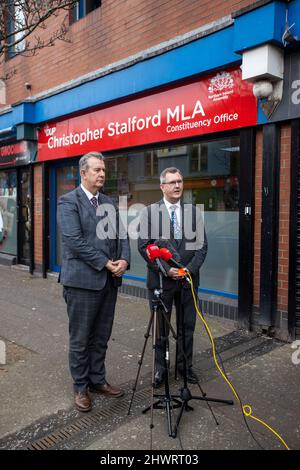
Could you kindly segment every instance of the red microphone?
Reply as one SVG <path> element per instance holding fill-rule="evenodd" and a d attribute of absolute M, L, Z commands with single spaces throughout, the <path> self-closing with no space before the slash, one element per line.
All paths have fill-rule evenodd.
<path fill-rule="evenodd" d="M 160 250 L 158 246 L 154 244 L 148 244 L 146 248 L 146 252 L 148 259 L 152 262 L 154 262 L 155 261 L 159 269 L 165 277 L 167 277 L 167 273 L 160 260 L 161 256 Z"/>
<path fill-rule="evenodd" d="M 146 248 L 146 253 L 149 260 L 153 262 L 154 261 L 158 258 L 160 258 L 161 257 L 160 250 L 158 246 L 154 244 L 148 244 Z"/>
<path fill-rule="evenodd" d="M 160 256 L 164 261 L 172 263 L 178 268 L 178 274 L 179 278 L 186 278 L 186 279 L 190 284 L 190 281 L 187 275 L 188 270 L 181 264 L 179 263 L 174 259 L 172 254 L 171 251 L 164 247 L 160 249 Z"/>
<path fill-rule="evenodd" d="M 173 257 L 173 255 L 170 250 L 164 247 L 160 249 L 160 256 L 164 261 L 169 262 L 169 261 L 173 263 L 176 267 L 180 268 L 184 268 L 184 266 L 176 261 Z"/>

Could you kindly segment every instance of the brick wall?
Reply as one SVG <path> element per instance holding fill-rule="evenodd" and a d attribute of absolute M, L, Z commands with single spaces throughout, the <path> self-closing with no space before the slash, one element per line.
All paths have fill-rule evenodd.
<path fill-rule="evenodd" d="M 289 220 L 290 202 L 289 198 L 290 192 L 290 171 L 291 133 L 290 124 L 281 126 L 280 170 L 280 184 L 279 207 L 279 228 L 278 251 L 278 283 L 277 306 L 278 310 L 283 311 L 287 311 L 288 305 L 288 288 L 289 234 Z M 262 131 L 258 130 L 256 137 L 256 158 L 255 181 L 255 210 L 254 233 L 254 244 L 255 248 L 254 257 L 254 293 L 253 304 L 259 307 L 260 299 L 260 264 L 261 216 L 262 190 L 262 148 L 263 142 Z"/>
<path fill-rule="evenodd" d="M 42 201 L 42 165 L 35 165 L 34 170 L 34 255 L 35 265 L 41 266 L 42 262 L 42 242 L 43 224 Z"/>
<path fill-rule="evenodd" d="M 288 280 L 289 258 L 289 227 L 290 205 L 290 165 L 291 143 L 291 131 L 290 124 L 286 124 L 281 127 L 281 147 L 280 170 L 280 190 L 279 213 L 279 234 L 278 257 L 278 295 L 277 299 L 278 305 L 278 310 L 287 311 L 288 305 Z"/>
<path fill-rule="evenodd" d="M 256 2 L 247 0 L 182 0 L 102 0 L 102 6 L 71 26 L 68 35 L 69 42 L 57 42 L 55 46 L 39 51 L 34 57 L 25 57 L 17 56 L 0 66 L 0 76 L 15 69 L 15 74 L 7 83 L 7 98 L 8 104 L 13 104 L 25 98 L 63 83 L 116 61 L 127 57 L 140 51 L 190 31 Z M 56 29 L 65 12 L 61 13 L 60 17 L 49 20 L 47 29 L 41 32 L 41 37 Z M 25 90 L 24 82 L 32 83 L 31 91 Z"/>

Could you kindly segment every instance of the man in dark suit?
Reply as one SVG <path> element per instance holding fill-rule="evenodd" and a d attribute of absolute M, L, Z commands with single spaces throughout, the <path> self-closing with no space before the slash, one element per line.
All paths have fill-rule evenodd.
<path fill-rule="evenodd" d="M 159 269 L 155 263 L 149 261 L 146 251 L 147 245 L 153 243 L 162 238 L 169 239 L 170 246 L 174 248 L 174 252 L 179 255 L 181 264 L 192 274 L 195 291 L 199 286 L 199 270 L 205 259 L 207 252 L 207 241 L 204 228 L 202 215 L 193 204 L 183 204 L 181 200 L 183 192 L 183 177 L 180 171 L 174 167 L 164 169 L 160 176 L 160 185 L 163 195 L 163 199 L 157 203 L 149 206 L 142 211 L 140 219 L 140 237 L 138 241 L 138 248 L 140 253 L 147 262 L 147 286 L 149 290 L 150 304 L 154 296 L 154 289 L 159 288 Z M 170 319 L 173 302 L 175 303 L 178 325 L 178 315 L 181 305 L 183 310 L 185 333 L 185 352 L 188 382 L 197 384 L 198 378 L 193 368 L 193 336 L 195 328 L 196 314 L 192 294 L 189 285 L 180 281 L 178 267 L 173 267 L 161 260 L 168 277 L 163 277 L 163 300 L 167 308 Z M 164 368 L 164 338 L 158 338 L 156 348 L 156 365 L 154 386 L 158 387 L 164 382 L 166 372 Z M 182 375 L 184 370 L 181 343 L 181 329 L 178 327 L 179 346 L 178 351 L 178 371 Z M 159 324 L 162 319 L 159 315 Z"/>
<path fill-rule="evenodd" d="M 127 234 L 119 226 L 118 212 L 111 199 L 101 192 L 105 179 L 105 164 L 101 153 L 92 152 L 83 156 L 79 162 L 81 185 L 58 200 L 57 218 L 62 237 L 63 251 L 60 280 L 64 287 L 63 292 L 67 305 L 69 320 L 69 365 L 74 384 L 75 405 L 79 411 L 89 411 L 92 406 L 89 391 L 113 397 L 123 396 L 123 391 L 111 385 L 106 381 L 105 360 L 107 346 L 112 330 L 118 286 L 121 285 L 121 277 L 128 268 L 130 260 L 130 252 Z"/>

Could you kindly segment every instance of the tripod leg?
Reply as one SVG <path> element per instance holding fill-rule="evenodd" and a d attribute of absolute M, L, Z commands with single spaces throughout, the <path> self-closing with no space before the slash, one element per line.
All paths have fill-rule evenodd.
<path fill-rule="evenodd" d="M 150 425 L 151 433 L 154 426 L 153 423 L 154 398 L 154 393 L 155 371 L 155 363 L 156 347 L 157 319 L 157 305 L 155 305 L 153 309 L 153 313 L 152 332 L 152 386 L 150 410 L 151 410 Z M 151 435 L 151 443 L 152 441 L 152 433 Z"/>
<path fill-rule="evenodd" d="M 172 422 L 172 411 L 170 405 L 171 401 L 170 400 L 166 400 L 166 411 L 167 415 L 168 431 L 168 435 L 171 437 L 173 437 Z"/>
<path fill-rule="evenodd" d="M 181 408 L 177 418 L 176 423 L 174 427 L 173 433 L 173 437 L 175 438 L 177 437 L 177 433 L 178 427 L 182 417 L 184 409 L 185 409 L 185 404 L 186 403 L 182 402 Z"/>
<path fill-rule="evenodd" d="M 179 353 L 178 346 L 178 341 L 176 341 L 175 358 L 175 380 L 177 380 L 178 376 L 178 351 Z M 176 330 L 178 333 L 179 329 L 178 320 L 177 314 L 176 316 Z"/>
<path fill-rule="evenodd" d="M 153 322 L 153 317 L 154 313 L 152 310 L 150 318 L 145 335 L 145 339 L 142 351 L 140 360 L 138 361 L 138 365 L 139 365 L 135 381 L 133 388 L 133 391 L 128 411 L 128 416 L 130 414 L 133 401 L 136 392 L 137 386 L 138 381 L 144 357 L 148 339 L 150 334 L 150 330 Z"/>

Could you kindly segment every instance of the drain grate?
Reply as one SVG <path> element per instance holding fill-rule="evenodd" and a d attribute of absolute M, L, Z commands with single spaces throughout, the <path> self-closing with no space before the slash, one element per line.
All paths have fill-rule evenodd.
<path fill-rule="evenodd" d="M 110 419 L 115 415 L 119 416 L 128 412 L 129 405 L 128 398 L 117 402 L 108 409 L 101 409 L 93 411 L 87 416 L 81 417 L 77 419 L 71 424 L 66 425 L 57 431 L 52 432 L 27 445 L 24 449 L 28 450 L 48 450 L 55 447 L 69 439 L 73 438 L 76 434 L 98 425 L 102 421 Z M 149 388 L 135 392 L 134 405 L 138 405 L 145 404 L 145 400 L 150 399 L 150 393 Z"/>

